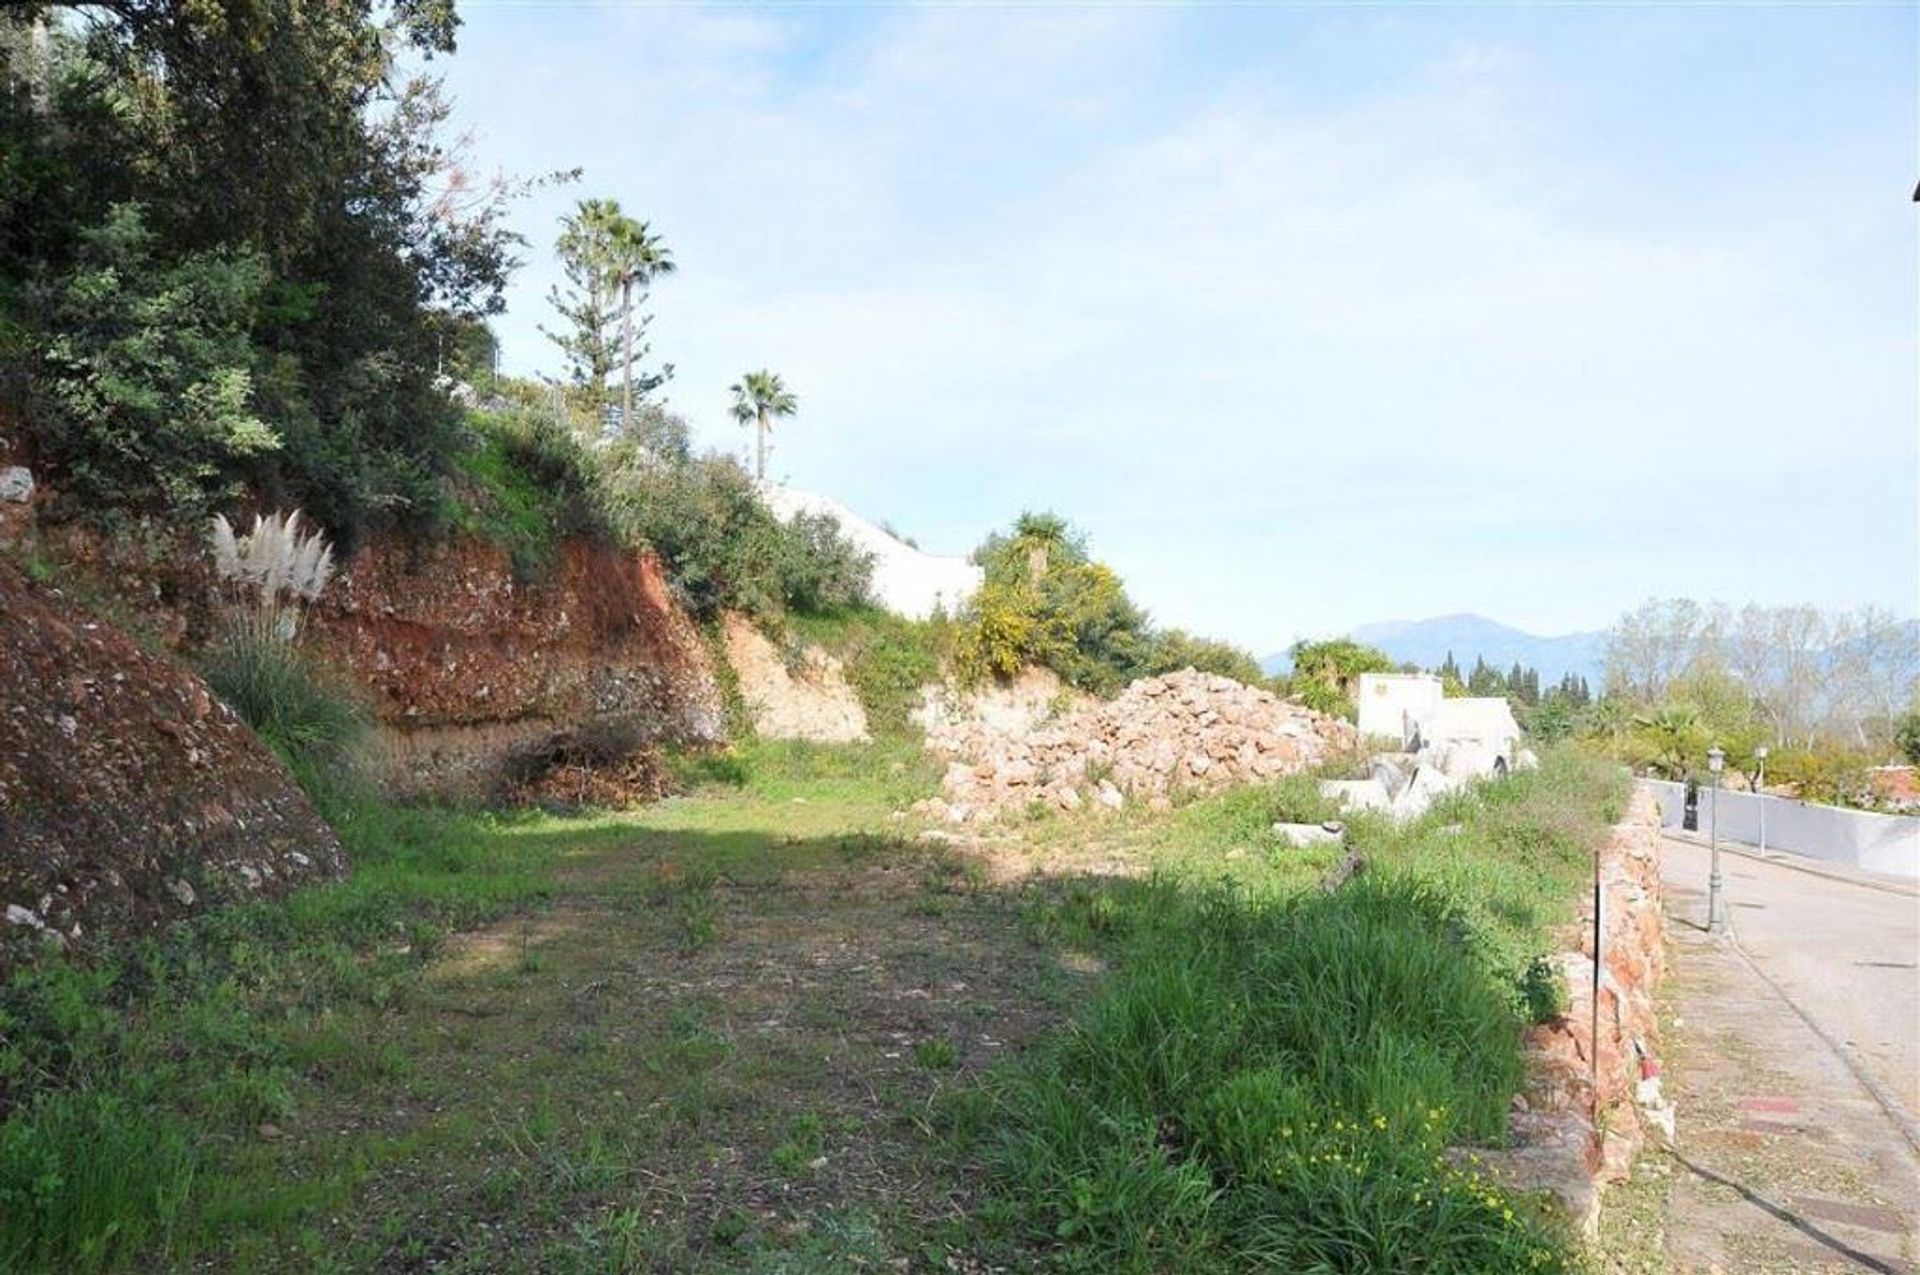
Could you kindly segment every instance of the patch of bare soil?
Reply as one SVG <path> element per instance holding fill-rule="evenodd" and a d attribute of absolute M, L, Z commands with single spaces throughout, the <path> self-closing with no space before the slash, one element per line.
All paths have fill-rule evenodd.
<path fill-rule="evenodd" d="M 384 1269 L 537 1270 L 728 1270 L 781 1254 L 798 1270 L 855 1258 L 923 1268 L 947 1224 L 969 1213 L 976 1179 L 939 1137 L 944 1097 L 1044 1030 L 1059 1025 L 1099 967 L 1061 961 L 1022 929 L 1017 895 L 987 888 L 957 858 L 902 849 L 769 880 L 733 880 L 694 859 L 630 849 L 584 862 L 552 910 L 449 941 L 409 1003 L 388 1009 L 375 1033 L 406 1059 L 403 1078 L 372 1104 L 342 1092 L 330 1111 L 308 1113 L 294 1161 L 332 1160 L 350 1138 L 371 1163 L 328 1244 Z M 962 1251 L 938 1269 L 978 1269 Z"/>

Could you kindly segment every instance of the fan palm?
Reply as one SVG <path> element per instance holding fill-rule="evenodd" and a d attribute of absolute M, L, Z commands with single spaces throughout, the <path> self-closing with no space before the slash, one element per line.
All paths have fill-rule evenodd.
<path fill-rule="evenodd" d="M 757 432 L 756 477 L 764 482 L 767 441 L 774 417 L 794 415 L 797 411 L 797 398 L 787 389 L 779 376 L 764 368 L 747 374 L 730 387 L 734 398 L 731 414 L 742 424 L 755 424 Z"/>

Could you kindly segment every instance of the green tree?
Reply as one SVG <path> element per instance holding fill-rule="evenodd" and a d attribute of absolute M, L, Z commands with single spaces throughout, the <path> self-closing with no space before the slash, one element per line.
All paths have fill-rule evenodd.
<path fill-rule="evenodd" d="M 319 5 L 280 0 L 194 5 L 173 0 L 118 0 L 110 4 L 12 5 L 0 19 L 0 53 L 32 42 L 31 25 L 58 11 L 43 27 L 52 59 L 27 76 L 0 75 L 0 302 L 10 377 L 0 376 L 2 403 L 38 448 L 71 423 L 44 413 L 63 396 L 39 380 L 61 365 L 46 357 L 63 330 L 48 306 L 94 251 L 82 231 L 103 226 L 119 205 L 141 205 L 150 268 L 159 272 L 214 260 L 259 262 L 261 282 L 242 325 L 250 342 L 248 412 L 270 428 L 281 446 L 253 454 L 247 479 L 272 504 L 299 504 L 334 528 L 343 546 L 362 530 L 382 524 L 431 525 L 443 510 L 438 471 L 450 454 L 455 414 L 435 379 L 447 324 L 497 312 L 518 240 L 505 226 L 505 206 L 526 184 L 471 180 L 462 147 L 443 140 L 448 108 L 433 79 L 403 73 L 407 59 L 451 52 L 456 22 L 447 0 L 394 4 L 355 0 Z M 118 501 L 88 501 L 82 513 L 110 513 Z M 70 479 L 58 463 L 49 472 L 56 490 Z"/>
<path fill-rule="evenodd" d="M 792 417 L 798 410 L 797 398 L 788 390 L 779 376 L 764 368 L 747 374 L 729 388 L 733 396 L 732 415 L 743 425 L 752 424 L 756 429 L 756 479 L 765 481 L 767 441 L 774 417 Z"/>
<path fill-rule="evenodd" d="M 1360 674 L 1372 672 L 1392 672 L 1395 666 L 1383 651 L 1343 638 L 1330 640 L 1297 642 L 1289 651 L 1293 670 L 1288 682 L 1289 692 L 1307 706 L 1319 711 L 1350 718 L 1356 715 L 1355 700 Z"/>
<path fill-rule="evenodd" d="M 251 369 L 257 356 L 248 331 L 253 311 L 266 281 L 265 264 L 257 254 L 203 253 L 170 267 L 154 261 L 154 240 L 139 205 L 117 205 L 102 225 L 84 232 L 76 270 L 53 287 L 41 307 L 55 333 L 43 347 L 34 382 L 41 452 L 61 471 L 66 496 L 80 504 L 152 512 L 201 513 L 235 494 L 256 458 L 279 447 L 280 439 L 255 411 Z"/>
<path fill-rule="evenodd" d="M 576 406 L 590 419 L 593 432 L 602 428 L 608 401 L 608 381 L 615 367 L 617 310 L 616 237 L 620 235 L 623 218 L 615 201 L 585 198 L 562 221 L 562 229 L 555 246 L 566 284 L 551 287 L 548 300 L 564 322 L 562 329 L 541 331 L 561 350 Z"/>
<path fill-rule="evenodd" d="M 621 321 L 622 424 L 631 419 L 634 408 L 634 369 L 647 348 L 635 349 L 636 290 L 642 303 L 653 281 L 677 270 L 669 249 L 650 230 L 648 223 L 619 215 L 617 204 L 613 205 L 617 218 L 612 224 L 609 237 L 609 267 L 619 292 Z M 657 375 L 641 378 L 641 394 L 649 392 L 671 377 L 673 369 L 670 363 Z M 643 314 L 637 325 L 644 328 L 648 320 Z"/>

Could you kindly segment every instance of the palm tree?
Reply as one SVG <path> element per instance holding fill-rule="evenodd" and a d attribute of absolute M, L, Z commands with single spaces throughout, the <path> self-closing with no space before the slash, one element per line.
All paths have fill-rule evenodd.
<path fill-rule="evenodd" d="M 786 387 L 779 376 L 764 368 L 758 371 L 745 374 L 741 380 L 730 387 L 734 398 L 732 414 L 743 425 L 754 423 L 757 427 L 757 450 L 756 477 L 764 482 L 767 439 L 774 417 L 794 415 L 797 411 L 797 399 Z"/>
<path fill-rule="evenodd" d="M 634 360 L 633 332 L 634 290 L 638 288 L 643 298 L 652 280 L 677 270 L 671 254 L 659 237 L 650 232 L 649 223 L 619 215 L 617 203 L 608 230 L 609 274 L 620 290 L 623 353 L 622 428 L 631 422 Z"/>

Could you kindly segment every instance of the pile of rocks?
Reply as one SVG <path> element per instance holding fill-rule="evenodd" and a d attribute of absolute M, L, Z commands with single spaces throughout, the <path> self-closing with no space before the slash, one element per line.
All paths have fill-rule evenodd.
<path fill-rule="evenodd" d="M 1310 769 L 1331 754 L 1357 745 L 1355 729 L 1343 720 L 1318 713 L 1232 679 L 1188 670 L 1133 682 L 1117 699 L 1085 706 L 1023 732 L 1009 732 L 979 720 L 943 721 L 928 728 L 927 747 L 948 760 L 943 796 L 920 803 L 915 812 L 959 824 L 1037 801 L 1073 811 L 1088 803 L 1116 809 L 1132 799 L 1163 807 L 1176 789 L 1211 791 L 1235 784 L 1268 780 Z"/>

